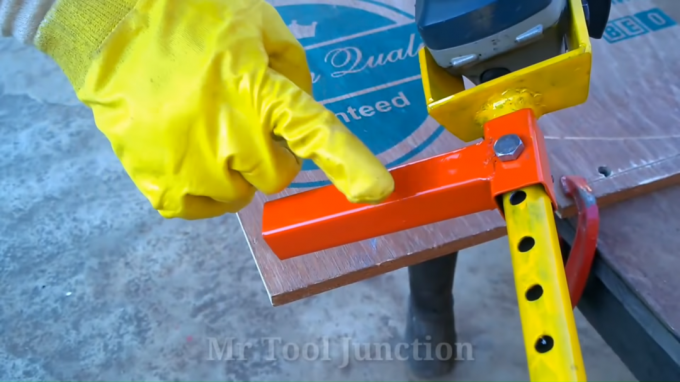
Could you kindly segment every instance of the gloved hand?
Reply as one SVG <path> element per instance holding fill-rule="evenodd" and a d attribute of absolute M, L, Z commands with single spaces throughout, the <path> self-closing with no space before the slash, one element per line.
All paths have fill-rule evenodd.
<path fill-rule="evenodd" d="M 327 109 L 314 101 L 311 95 L 311 78 L 304 51 L 273 7 L 261 0 L 58 0 L 41 26 L 35 40 L 36 46 L 54 59 L 67 75 L 81 101 L 92 108 L 97 126 L 109 139 L 115 153 L 136 185 L 163 217 L 205 218 L 238 211 L 250 202 L 257 189 L 268 195 L 283 190 L 299 172 L 302 158 L 313 160 L 351 202 L 380 202 L 393 191 L 394 184 L 390 174 L 363 144 Z"/>

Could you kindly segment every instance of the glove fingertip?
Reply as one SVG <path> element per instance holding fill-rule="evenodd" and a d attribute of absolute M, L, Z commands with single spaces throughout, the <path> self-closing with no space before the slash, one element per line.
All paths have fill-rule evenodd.
<path fill-rule="evenodd" d="M 363 179 L 360 181 L 353 182 L 354 184 L 350 185 L 350 190 L 345 193 L 348 200 L 352 203 L 379 204 L 383 202 L 391 196 L 395 188 L 394 180 L 389 172 L 385 171 L 385 173 L 371 179 Z"/>

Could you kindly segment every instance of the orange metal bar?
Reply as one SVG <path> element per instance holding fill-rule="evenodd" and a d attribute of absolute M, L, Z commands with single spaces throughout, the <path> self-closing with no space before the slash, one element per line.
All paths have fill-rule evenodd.
<path fill-rule="evenodd" d="M 395 181 L 395 191 L 386 201 L 377 205 L 357 204 L 350 203 L 334 186 L 323 187 L 265 203 L 263 214 L 263 237 L 275 254 L 282 260 L 420 226 L 492 209 L 499 208 L 499 197 L 508 192 L 532 185 L 542 184 L 554 204 L 554 195 L 542 133 L 537 126 L 535 117 L 531 109 L 524 109 L 489 121 L 485 126 L 485 141 L 445 154 L 392 169 L 391 173 Z M 497 139 L 508 134 L 516 134 L 521 138 L 525 147 L 521 155 L 513 161 L 501 162 L 494 154 L 493 145 Z"/>

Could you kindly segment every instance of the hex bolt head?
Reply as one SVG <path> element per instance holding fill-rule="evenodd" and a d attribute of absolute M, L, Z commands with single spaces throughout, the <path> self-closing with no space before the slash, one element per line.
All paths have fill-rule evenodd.
<path fill-rule="evenodd" d="M 518 135 L 514 134 L 509 134 L 501 137 L 494 143 L 494 151 L 496 155 L 500 161 L 512 161 L 517 159 L 522 153 L 524 149 L 524 145 L 521 139 Z"/>

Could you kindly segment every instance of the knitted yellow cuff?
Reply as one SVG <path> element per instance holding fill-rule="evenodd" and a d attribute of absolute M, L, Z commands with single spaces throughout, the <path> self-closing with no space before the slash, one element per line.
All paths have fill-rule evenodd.
<path fill-rule="evenodd" d="M 34 41 L 36 47 L 54 59 L 69 79 L 76 91 L 81 87 L 91 62 L 97 54 L 102 44 L 107 37 L 134 7 L 138 0 L 58 0 L 48 13 L 39 28 Z"/>

